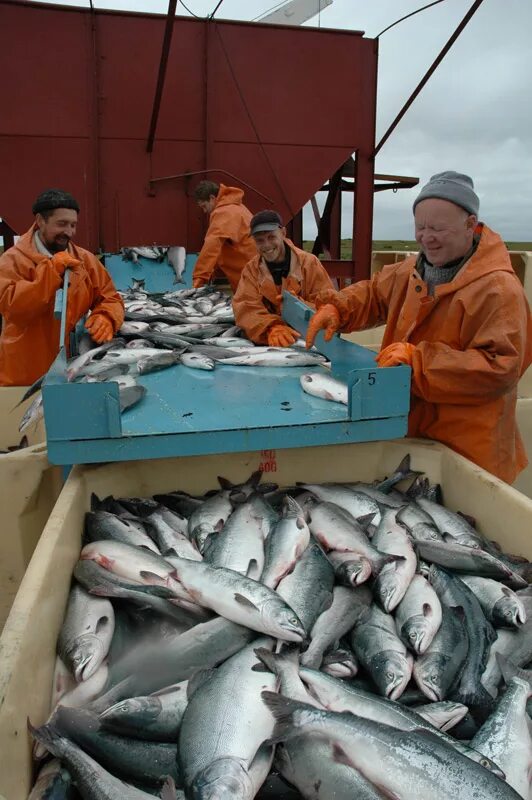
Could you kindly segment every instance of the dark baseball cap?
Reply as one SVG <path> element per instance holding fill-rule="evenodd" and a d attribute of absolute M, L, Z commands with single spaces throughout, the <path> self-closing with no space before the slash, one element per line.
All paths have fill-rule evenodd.
<path fill-rule="evenodd" d="M 275 230 L 275 229 L 284 227 L 282 219 L 276 211 L 272 210 L 265 210 L 260 212 L 259 212 L 252 217 L 250 225 L 250 232 L 252 236 L 258 233 Z"/>

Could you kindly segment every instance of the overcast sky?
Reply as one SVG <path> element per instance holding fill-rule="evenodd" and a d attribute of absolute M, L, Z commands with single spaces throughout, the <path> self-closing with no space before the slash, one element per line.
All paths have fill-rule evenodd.
<path fill-rule="evenodd" d="M 532 0 L 485 0 L 379 154 L 376 163 L 376 172 L 420 177 L 421 185 L 435 172 L 451 169 L 471 174 L 480 198 L 480 217 L 507 240 L 532 241 L 532 48 L 529 41 L 532 28 Z M 377 132 L 378 141 L 411 92 L 471 6 L 473 0 L 446 0 L 391 29 L 380 38 Z M 393 21 L 426 4 L 429 0 L 336 0 L 308 24 L 365 31 L 372 38 Z M 375 198 L 374 239 L 412 239 L 411 206 L 416 194 L 414 190 L 378 193 Z M 278 4 L 273 0 L 224 0 L 217 14 L 219 18 L 252 20 Z M 168 0 L 93 0 L 94 7 L 161 12 L 167 11 Z M 213 12 L 217 0 L 185 0 L 188 7 L 200 17 Z M 345 208 L 345 234 L 350 235 L 350 212 Z M 90 5 L 79 0 L 62 0 L 65 5 Z M 185 9 L 178 2 L 178 13 L 187 16 Z"/>

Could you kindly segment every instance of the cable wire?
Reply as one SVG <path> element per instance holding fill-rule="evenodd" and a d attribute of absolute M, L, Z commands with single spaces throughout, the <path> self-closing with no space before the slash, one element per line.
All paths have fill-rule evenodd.
<path fill-rule="evenodd" d="M 186 11 L 194 17 L 198 19 L 201 19 L 201 17 L 193 12 L 183 1 L 184 0 L 179 0 L 179 2 L 186 10 Z"/>
<path fill-rule="evenodd" d="M 209 16 L 208 18 L 212 20 L 214 17 L 216 13 L 222 4 L 224 0 L 219 0 L 216 6 L 213 11 Z"/>
<path fill-rule="evenodd" d="M 445 0 L 436 0 L 408 14 L 397 20 L 393 23 L 381 31 L 375 38 L 379 39 L 378 38 L 386 32 L 403 21 L 423 11 L 444 1 Z"/>

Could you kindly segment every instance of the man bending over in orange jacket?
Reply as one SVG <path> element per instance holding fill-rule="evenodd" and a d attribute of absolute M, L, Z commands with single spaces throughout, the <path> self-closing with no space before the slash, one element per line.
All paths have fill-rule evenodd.
<path fill-rule="evenodd" d="M 198 288 L 210 282 L 217 268 L 225 274 L 234 293 L 237 287 L 243 267 L 256 255 L 255 245 L 249 233 L 249 225 L 252 214 L 243 203 L 243 191 L 234 187 L 230 187 L 205 180 L 199 183 L 193 193 L 198 205 L 209 217 L 209 225 L 204 242 L 193 271 L 193 287 Z"/>
<path fill-rule="evenodd" d="M 76 231 L 79 208 L 77 201 L 66 191 L 51 189 L 40 194 L 33 206 L 35 222 L 16 244 L 0 257 L 0 313 L 3 319 L 0 340 L 0 385 L 30 385 L 48 370 L 59 351 L 60 320 L 54 318 L 55 292 L 62 286 L 64 273 L 67 268 L 73 271 L 69 281 L 66 332 L 71 332 L 81 317 L 91 311 L 86 327 L 95 342 L 100 343 L 111 340 L 125 318 L 123 304 L 107 271 L 93 254 L 71 243 Z"/>
<path fill-rule="evenodd" d="M 278 213 L 269 209 L 255 215 L 251 221 L 251 233 L 259 253 L 244 267 L 238 289 L 233 300 L 233 305 L 236 323 L 243 329 L 250 340 L 260 344 L 266 343 L 271 346 L 291 346 L 299 337 L 299 333 L 286 325 L 281 316 L 282 293 L 285 289 L 308 303 L 313 304 L 318 294 L 325 290 L 334 291 L 328 274 L 317 257 L 296 247 L 286 236 L 286 230 Z"/>
<path fill-rule="evenodd" d="M 368 281 L 360 281 L 339 292 L 324 292 L 315 302 L 319 309 L 309 324 L 307 343 L 309 347 L 321 328 L 329 340 L 337 331 L 349 332 L 387 323 L 381 349 L 376 359 L 382 368 L 407 363 L 412 369 L 411 400 L 408 435 L 436 439 L 511 484 L 527 462 L 515 417 L 518 380 L 532 361 L 532 320 L 527 300 L 501 237 L 478 220 L 479 200 L 469 176 L 451 171 L 435 174 L 421 191 L 414 203 L 415 232 L 420 254 L 385 268 Z"/>

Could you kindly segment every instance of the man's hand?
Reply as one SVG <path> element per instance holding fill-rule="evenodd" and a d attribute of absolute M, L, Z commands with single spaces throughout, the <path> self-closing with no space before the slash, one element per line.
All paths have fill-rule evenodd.
<path fill-rule="evenodd" d="M 114 330 L 113 325 L 109 319 L 102 314 L 94 313 L 96 314 L 91 314 L 85 326 L 91 337 L 97 344 L 101 344 L 105 342 L 111 341 L 114 335 Z"/>
<path fill-rule="evenodd" d="M 61 251 L 54 254 L 51 259 L 51 263 L 60 275 L 63 275 L 66 269 L 75 269 L 81 266 L 81 261 L 77 259 L 67 251 Z"/>
<path fill-rule="evenodd" d="M 288 347 L 294 343 L 299 337 L 299 333 L 283 323 L 275 323 L 267 330 L 268 345 L 274 347 Z"/>
<path fill-rule="evenodd" d="M 340 326 L 340 314 L 334 305 L 330 304 L 325 304 L 312 316 L 307 330 L 306 343 L 307 350 L 313 346 L 315 338 L 319 331 L 323 329 L 325 331 L 324 336 L 325 341 L 330 341 L 335 333 L 337 332 Z"/>
<path fill-rule="evenodd" d="M 376 360 L 380 367 L 389 367 L 404 364 L 412 367 L 413 358 L 416 348 L 413 344 L 406 342 L 396 342 L 388 346 L 377 355 Z"/>

